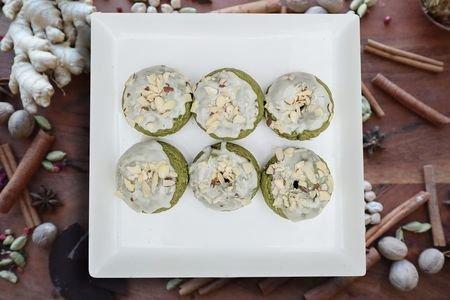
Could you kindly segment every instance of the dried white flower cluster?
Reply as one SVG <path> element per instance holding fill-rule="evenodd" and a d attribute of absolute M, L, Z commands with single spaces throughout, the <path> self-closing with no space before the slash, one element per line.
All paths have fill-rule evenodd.
<path fill-rule="evenodd" d="M 54 88 L 50 82 L 49 75 L 60 88 L 66 85 L 71 81 L 71 75 L 78 75 L 89 71 L 90 55 L 90 14 L 96 11 L 90 0 L 79 1 L 59 0 L 1 0 L 4 4 L 2 9 L 5 16 L 13 21 L 0 45 L 2 51 L 14 50 L 15 56 L 10 75 L 9 88 L 14 95 L 20 92 L 23 108 L 32 114 L 37 113 L 37 106 L 48 107 L 54 92 Z"/>

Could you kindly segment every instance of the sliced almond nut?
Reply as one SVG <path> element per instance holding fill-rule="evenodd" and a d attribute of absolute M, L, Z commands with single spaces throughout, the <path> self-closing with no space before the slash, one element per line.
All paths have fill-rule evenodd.
<path fill-rule="evenodd" d="M 243 163 L 242 166 L 244 171 L 248 174 L 252 172 L 254 168 L 252 164 L 248 162 L 247 163 Z"/>
<path fill-rule="evenodd" d="M 288 157 L 291 157 L 294 153 L 294 148 L 290 147 L 289 147 L 285 149 L 284 150 L 284 155 Z"/>
<path fill-rule="evenodd" d="M 143 193 L 144 196 L 149 196 L 151 193 L 152 192 L 150 187 L 144 180 L 141 185 L 141 189 Z"/>
<path fill-rule="evenodd" d="M 135 191 L 135 186 L 132 182 L 125 178 L 123 178 L 123 180 L 124 184 L 128 191 L 133 192 Z"/>
<path fill-rule="evenodd" d="M 284 189 L 284 183 L 283 179 L 276 179 L 275 181 L 274 179 L 274 184 L 277 188 L 281 190 Z"/>
<path fill-rule="evenodd" d="M 229 98 L 222 95 L 219 95 L 216 99 L 216 105 L 219 107 L 224 107 L 224 105 L 228 102 L 230 102 L 230 99 Z"/>
<path fill-rule="evenodd" d="M 266 174 L 271 175 L 275 174 L 274 173 L 274 169 L 271 164 L 270 166 L 268 166 L 266 170 Z"/>
<path fill-rule="evenodd" d="M 141 167 L 138 165 L 134 165 L 136 166 L 127 166 L 126 169 L 133 174 L 135 174 L 141 172 Z"/>
<path fill-rule="evenodd" d="M 165 163 L 159 166 L 157 171 L 159 178 L 163 179 L 167 177 L 169 173 L 170 169 L 168 165 Z"/>
<path fill-rule="evenodd" d="M 284 158 L 284 153 L 282 148 L 277 148 L 275 153 L 276 155 L 276 157 L 278 161 L 282 161 Z"/>
<path fill-rule="evenodd" d="M 320 191 L 319 194 L 319 199 L 322 201 L 326 201 L 330 200 L 331 196 L 329 193 L 324 191 Z"/>
<path fill-rule="evenodd" d="M 233 119 L 233 123 L 238 124 L 240 124 L 245 123 L 246 119 L 246 118 L 240 115 L 236 115 Z"/>
<path fill-rule="evenodd" d="M 163 186 L 167 187 L 175 185 L 175 181 L 171 179 L 166 179 L 164 180 L 163 181 Z"/>
<path fill-rule="evenodd" d="M 294 123 L 297 123 L 300 116 L 296 111 L 292 111 L 289 115 L 289 119 Z"/>

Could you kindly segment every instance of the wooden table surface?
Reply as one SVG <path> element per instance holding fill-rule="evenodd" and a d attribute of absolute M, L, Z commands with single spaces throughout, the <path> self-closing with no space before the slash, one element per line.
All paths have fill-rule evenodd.
<path fill-rule="evenodd" d="M 387 134 L 384 150 L 365 158 L 365 177 L 375 185 L 375 191 L 383 191 L 380 200 L 385 206 L 384 215 L 402 201 L 424 188 L 422 168 L 426 164 L 433 164 L 436 169 L 439 202 L 450 197 L 450 126 L 439 129 L 432 126 L 392 100 L 369 83 L 372 77 L 380 72 L 434 108 L 450 116 L 450 33 L 436 27 L 428 21 L 421 11 L 418 0 L 389 1 L 381 0 L 361 21 L 362 44 L 368 37 L 400 48 L 420 53 L 444 61 L 446 65 L 445 73 L 433 74 L 383 60 L 368 54 L 362 54 L 362 77 L 378 99 L 386 114 L 385 118 L 372 117 L 363 127 L 368 128 L 377 125 Z M 29 187 L 35 191 L 42 184 L 55 190 L 65 205 L 55 212 L 42 215 L 42 220 L 54 222 L 61 230 L 76 221 L 87 227 L 88 223 L 89 110 L 89 75 L 84 75 L 74 79 L 65 90 L 65 97 L 60 90 L 54 97 L 52 105 L 39 113 L 48 117 L 55 128 L 57 140 L 55 148 L 67 151 L 71 160 L 80 168 L 67 168 L 59 174 L 50 174 L 40 170 Z M 343 291 L 338 298 L 343 299 L 350 297 L 365 299 L 390 298 L 401 299 L 442 299 L 450 294 L 450 263 L 446 263 L 443 271 L 436 275 L 420 275 L 419 285 L 414 291 L 407 293 L 397 292 L 388 282 L 389 261 L 383 260 L 377 266 L 370 270 L 368 274 Z M 51 299 L 53 287 L 48 274 L 48 253 L 30 245 L 27 249 L 29 257 L 25 272 L 20 275 L 20 281 L 16 286 L 0 280 L 0 299 Z M 117 298 L 124 299 L 178 299 L 177 293 L 165 291 L 165 279 L 134 279 L 128 281 L 128 294 Z M 249 278 L 237 280 L 207 297 L 194 296 L 198 299 L 228 299 L 232 297 L 243 299 L 260 299 L 261 294 L 256 285 L 257 279 Z M 326 279 L 294 278 L 265 299 L 299 299 L 305 291 Z M 421 250 L 432 246 L 430 233 L 416 234 L 406 233 L 406 241 L 410 250 L 407 258 L 417 265 L 417 257 Z M 0 216 L 0 229 L 11 228 L 19 233 L 25 225 L 20 212 L 16 206 L 9 214 Z M 12 140 L 3 126 L 0 130 L 0 141 L 10 143 L 15 151 L 16 157 L 20 159 L 31 140 Z M 95 4 L 100 12 L 114 12 L 118 6 L 128 11 L 129 2 L 122 0 L 118 1 L 96 0 Z M 12 59 L 11 53 L 0 53 L 0 76 L 9 76 Z M 201 11 L 205 11 L 247 1 L 224 1 L 214 0 L 212 5 L 191 4 Z M 446 236 L 450 239 L 450 206 L 440 205 Z M 404 221 L 428 221 L 427 209 L 423 206 Z M 0 20 L 0 34 L 5 34 L 9 22 L 2 16 Z M 392 16 L 392 22 L 387 27 L 382 22 L 386 15 Z M 184 0 L 185 7 L 191 1 Z"/>

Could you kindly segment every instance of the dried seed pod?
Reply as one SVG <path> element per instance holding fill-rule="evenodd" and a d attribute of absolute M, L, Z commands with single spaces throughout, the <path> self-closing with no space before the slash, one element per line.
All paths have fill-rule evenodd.
<path fill-rule="evenodd" d="M 391 266 L 389 276 L 390 283 L 396 288 L 402 291 L 409 291 L 415 288 L 418 284 L 419 276 L 416 268 L 410 261 L 403 259 L 405 260 L 395 261 Z"/>
<path fill-rule="evenodd" d="M 360 18 L 362 18 L 365 14 L 367 11 L 367 4 L 364 3 L 362 4 L 358 7 L 357 11 L 356 11 Z"/>
<path fill-rule="evenodd" d="M 405 258 L 408 252 L 408 249 L 405 243 L 396 238 L 388 236 L 386 236 L 379 240 L 378 245 L 378 249 L 381 254 L 387 259 L 396 261 L 401 260 Z"/>
<path fill-rule="evenodd" d="M 366 213 L 365 216 L 365 225 L 369 225 L 371 222 L 371 215 Z"/>
<path fill-rule="evenodd" d="M 58 150 L 54 150 L 56 151 L 52 151 L 47 154 L 46 159 L 47 160 L 51 162 L 54 162 L 62 160 L 66 157 L 67 154 L 65 152 Z"/>
<path fill-rule="evenodd" d="M 147 7 L 145 3 L 139 2 L 137 2 L 133 4 L 130 10 L 134 13 L 145 13 L 147 9 Z"/>
<path fill-rule="evenodd" d="M 326 9 L 320 6 L 313 6 L 309 8 L 305 11 L 305 14 L 326 14 L 329 12 Z"/>
<path fill-rule="evenodd" d="M 170 291 L 177 287 L 182 283 L 183 283 L 184 279 L 178 278 L 174 278 L 169 280 L 166 285 L 166 290 Z"/>
<path fill-rule="evenodd" d="M 11 245 L 10 248 L 10 250 L 15 251 L 21 250 L 26 244 L 27 242 L 27 237 L 23 235 L 18 237 L 17 237 Z"/>
<path fill-rule="evenodd" d="M 364 193 L 364 198 L 365 200 L 370 202 L 371 201 L 375 200 L 376 198 L 376 194 L 372 191 L 368 191 Z"/>
<path fill-rule="evenodd" d="M 0 271 L 0 278 L 4 279 L 12 283 L 17 283 L 18 278 L 17 277 L 13 272 L 5 270 L 1 270 L 3 271 Z"/>
<path fill-rule="evenodd" d="M 371 215 L 371 217 L 370 224 L 375 225 L 375 224 L 379 224 L 381 221 L 381 215 L 379 213 L 375 213 Z"/>
<path fill-rule="evenodd" d="M 364 2 L 369 8 L 375 5 L 376 5 L 376 4 L 378 0 L 364 0 Z"/>
<path fill-rule="evenodd" d="M 52 128 L 51 124 L 50 123 L 47 118 L 44 117 L 40 115 L 35 115 L 34 117 L 36 122 L 40 128 L 41 128 L 46 131 L 50 131 Z"/>
<path fill-rule="evenodd" d="M 31 114 L 24 110 L 18 110 L 13 113 L 10 117 L 8 123 L 8 129 L 11 135 L 15 138 L 26 138 L 30 136 L 33 131 L 35 124 L 35 120 Z"/>
<path fill-rule="evenodd" d="M 402 226 L 403 229 L 408 231 L 418 233 L 422 233 L 427 231 L 431 229 L 431 224 L 424 222 L 426 223 L 422 223 L 417 221 L 412 221 Z"/>
<path fill-rule="evenodd" d="M 434 248 L 430 248 L 425 250 L 420 254 L 418 262 L 419 266 L 420 269 L 424 272 L 430 274 L 434 274 L 439 272 L 443 267 L 445 261 L 445 257 L 443 253 L 440 251 Z"/>
<path fill-rule="evenodd" d="M 181 7 L 181 0 L 171 0 L 170 2 L 170 6 L 171 5 L 173 9 L 180 9 Z"/>
<path fill-rule="evenodd" d="M 55 225 L 49 222 L 45 223 L 43 223 L 36 227 L 33 232 L 32 236 L 32 240 L 37 246 L 45 248 L 51 246 L 57 235 L 57 229 Z"/>
<path fill-rule="evenodd" d="M 13 264 L 13 260 L 10 258 L 3 258 L 5 259 L 1 259 L 0 262 L 0 268 L 10 265 L 12 262 Z"/>
<path fill-rule="evenodd" d="M 372 191 L 372 186 L 370 182 L 366 180 L 364 180 L 364 191 L 367 192 Z"/>
<path fill-rule="evenodd" d="M 10 253 L 9 256 L 14 262 L 17 266 L 22 267 L 24 267 L 26 263 L 25 260 L 25 259 L 21 253 L 13 251 L 13 252 Z"/>
<path fill-rule="evenodd" d="M 179 12 L 182 13 L 197 13 L 197 9 L 193 7 L 184 7 L 180 9 Z"/>
<path fill-rule="evenodd" d="M 383 205 L 381 203 L 374 201 L 366 203 L 366 210 L 370 213 L 372 214 L 381 212 L 382 210 L 383 212 Z"/>
<path fill-rule="evenodd" d="M 160 5 L 160 0 L 148 0 L 148 4 L 151 6 L 156 8 L 157 7 Z"/>
<path fill-rule="evenodd" d="M 3 241 L 3 246 L 7 246 L 11 245 L 14 241 L 14 237 L 11 235 L 7 235 L 5 239 Z"/>
<path fill-rule="evenodd" d="M 353 0 L 350 5 L 350 9 L 354 11 L 356 11 L 360 5 L 365 1 L 363 0 Z"/>
<path fill-rule="evenodd" d="M 10 117 L 13 113 L 14 112 L 14 108 L 10 103 L 4 102 L 0 102 L 0 125 L 3 125 L 7 123 Z"/>
<path fill-rule="evenodd" d="M 162 13 L 172 13 L 174 10 L 172 6 L 168 4 L 164 4 L 166 3 L 162 4 L 161 3 L 161 8 L 160 8 Z"/>

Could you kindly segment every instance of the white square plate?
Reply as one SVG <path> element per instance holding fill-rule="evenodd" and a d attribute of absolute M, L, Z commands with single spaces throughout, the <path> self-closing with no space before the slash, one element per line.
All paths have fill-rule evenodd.
<path fill-rule="evenodd" d="M 279 276 L 356 276 L 365 274 L 365 253 L 363 205 L 363 177 L 360 78 L 359 17 L 352 15 L 317 15 L 161 14 L 112 14 L 96 13 L 92 18 L 91 124 L 90 147 L 90 194 L 89 271 L 94 277 L 214 277 Z M 195 83 L 204 75 L 217 68 L 234 67 L 246 71 L 258 81 L 264 90 L 277 77 L 287 72 L 303 71 L 315 74 L 331 88 L 335 103 L 335 115 L 328 129 L 318 137 L 307 142 L 291 141 L 280 138 L 262 122 L 252 134 L 237 143 L 249 149 L 263 167 L 273 154 L 276 147 L 292 145 L 308 147 L 327 160 L 335 181 L 335 189 L 330 202 L 320 215 L 313 219 L 295 223 L 277 216 L 267 207 L 259 191 L 250 205 L 233 212 L 219 212 L 207 208 L 194 198 L 192 191 L 188 188 L 178 204 L 167 212 L 151 215 L 135 213 L 124 203 L 114 196 L 116 163 L 121 154 L 133 144 L 145 138 L 126 123 L 121 111 L 121 95 L 125 80 L 134 72 L 146 67 L 163 64 L 179 69 Z M 189 163 L 206 146 L 215 142 L 191 120 L 178 133 L 162 138 L 181 150 Z"/>

